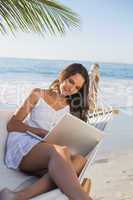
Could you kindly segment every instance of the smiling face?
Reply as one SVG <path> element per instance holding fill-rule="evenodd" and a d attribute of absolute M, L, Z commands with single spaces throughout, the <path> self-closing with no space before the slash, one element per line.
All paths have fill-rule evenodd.
<path fill-rule="evenodd" d="M 60 89 L 61 95 L 66 96 L 70 96 L 76 93 L 82 88 L 85 81 L 82 75 L 78 73 L 76 74 L 71 76 L 66 79 L 62 82 L 60 84 Z"/>

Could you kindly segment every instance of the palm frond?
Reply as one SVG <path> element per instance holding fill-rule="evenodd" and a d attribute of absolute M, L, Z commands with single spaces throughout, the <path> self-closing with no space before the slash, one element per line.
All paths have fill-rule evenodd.
<path fill-rule="evenodd" d="M 26 32 L 30 32 L 31 31 L 43 34 L 45 33 L 54 35 L 67 33 L 66 32 L 68 29 L 79 27 L 80 22 L 79 17 L 79 16 L 69 8 L 53 0 L 0 0 L 0 32 L 4 34 L 10 32 L 15 33 L 15 31 L 21 30 Z"/>

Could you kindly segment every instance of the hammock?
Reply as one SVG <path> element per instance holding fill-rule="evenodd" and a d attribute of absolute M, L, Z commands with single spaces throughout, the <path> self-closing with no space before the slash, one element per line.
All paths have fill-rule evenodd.
<path fill-rule="evenodd" d="M 106 103 L 105 99 L 100 87 L 99 86 L 100 74 L 99 69 L 99 65 L 97 64 L 93 64 L 89 72 L 90 83 L 89 96 L 89 100 L 90 110 L 88 115 L 88 119 L 87 123 L 91 124 L 92 125 L 101 130 L 104 130 L 108 122 L 111 118 L 113 114 L 117 114 L 118 113 L 118 109 L 114 108 Z"/>

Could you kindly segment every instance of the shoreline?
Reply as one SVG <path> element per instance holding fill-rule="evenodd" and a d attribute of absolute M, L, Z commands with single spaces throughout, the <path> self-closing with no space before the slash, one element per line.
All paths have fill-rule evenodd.
<path fill-rule="evenodd" d="M 105 64 L 109 64 L 124 65 L 133 65 L 133 63 L 131 62 L 127 62 L 111 61 L 96 60 L 80 59 L 74 59 L 70 58 L 66 59 L 61 59 L 57 58 L 59 59 L 52 58 L 36 57 L 37 58 L 31 57 L 27 57 L 19 56 L 21 57 L 9 56 L 11 57 L 7 56 L 9 57 L 5 56 L 1 56 L 0 59 L 16 59 L 21 60 L 19 59 L 32 60 L 37 60 L 52 61 L 67 61 L 65 62 L 70 61 L 78 61 L 83 62 L 96 63 Z"/>

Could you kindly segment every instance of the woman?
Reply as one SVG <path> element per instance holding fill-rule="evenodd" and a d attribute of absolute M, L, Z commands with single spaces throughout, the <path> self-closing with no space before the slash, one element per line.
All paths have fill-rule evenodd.
<path fill-rule="evenodd" d="M 7 167 L 14 169 L 18 169 L 24 172 L 40 176 L 42 177 L 34 184 L 18 192 L 13 192 L 7 189 L 0 192 L 0 200 L 26 200 L 48 191 L 57 186 L 72 200 L 86 200 L 90 199 L 87 194 L 83 190 L 78 181 L 78 176 L 85 164 L 86 160 L 80 155 L 72 155 L 67 147 L 63 147 L 53 144 L 49 144 L 46 142 L 41 142 L 27 133 L 31 132 L 41 137 L 45 136 L 52 125 L 67 112 L 70 112 L 81 119 L 85 121 L 87 120 L 88 104 L 88 95 L 89 83 L 87 70 L 80 64 L 75 63 L 70 65 L 62 71 L 58 79 L 52 83 L 49 89 L 34 89 L 30 95 L 16 113 L 10 120 L 7 126 L 9 134 L 7 142 L 5 160 Z"/>

